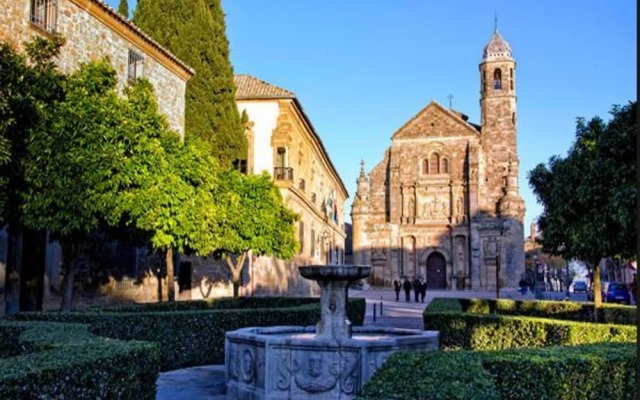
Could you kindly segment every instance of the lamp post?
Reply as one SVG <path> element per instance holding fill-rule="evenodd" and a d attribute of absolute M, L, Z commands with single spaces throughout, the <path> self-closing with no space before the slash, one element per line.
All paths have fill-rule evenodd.
<path fill-rule="evenodd" d="M 569 286 L 570 283 L 569 278 L 569 265 L 566 259 L 563 254 L 566 248 L 564 244 L 564 243 L 558 247 L 558 251 L 563 259 L 565 263 L 565 297 L 566 299 L 570 299 L 570 295 Z"/>

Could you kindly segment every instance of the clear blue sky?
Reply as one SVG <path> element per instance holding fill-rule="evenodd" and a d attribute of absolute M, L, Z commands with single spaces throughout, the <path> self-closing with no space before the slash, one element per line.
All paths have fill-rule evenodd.
<path fill-rule="evenodd" d="M 298 0 L 223 0 L 232 64 L 236 73 L 249 74 L 295 92 L 321 138 L 350 195 L 345 211 L 349 215 L 361 158 L 365 161 L 367 172 L 380 161 L 393 133 L 432 100 L 448 107 L 448 94 L 454 95 L 453 108 L 467 114 L 472 122 L 480 122 L 478 66 L 483 48 L 491 37 L 496 13 L 500 32 L 511 45 L 517 64 L 518 150 L 520 161 L 520 192 L 526 203 L 525 231 L 542 210 L 527 183 L 527 172 L 553 155 L 566 155 L 574 137 L 576 117 L 600 116 L 607 119 L 611 106 L 636 99 L 637 59 L 636 0 L 488 1 L 466 0 L 451 1 L 399 0 L 302 1 Z M 118 0 L 109 0 L 110 5 L 117 6 Z"/>

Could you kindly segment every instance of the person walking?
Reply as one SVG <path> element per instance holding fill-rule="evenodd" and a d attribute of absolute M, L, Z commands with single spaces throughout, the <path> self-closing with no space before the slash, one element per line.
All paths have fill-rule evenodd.
<path fill-rule="evenodd" d="M 426 290 L 427 288 L 426 281 L 421 281 L 421 301 L 423 304 L 426 296 Z"/>
<path fill-rule="evenodd" d="M 410 300 L 410 296 L 411 286 L 412 286 L 410 282 L 406 276 L 403 283 L 403 288 L 405 292 L 405 298 L 406 302 L 409 302 Z"/>
<path fill-rule="evenodd" d="M 395 279 L 393 282 L 394 289 L 396 298 L 394 299 L 397 301 L 399 301 L 399 297 L 401 289 L 401 285 L 402 286 L 399 280 L 400 279 Z"/>
<path fill-rule="evenodd" d="M 419 298 L 420 294 L 422 291 L 422 285 L 419 279 L 416 276 L 413 281 L 414 299 L 416 303 L 419 302 Z"/>

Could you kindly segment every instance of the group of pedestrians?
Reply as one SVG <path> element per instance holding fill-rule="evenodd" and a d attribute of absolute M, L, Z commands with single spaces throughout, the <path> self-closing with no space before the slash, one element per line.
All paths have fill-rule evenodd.
<path fill-rule="evenodd" d="M 411 297 L 411 292 L 413 289 L 414 295 L 414 301 L 423 303 L 426 295 L 426 282 L 423 282 L 419 277 L 415 277 L 412 281 L 405 277 L 404 276 L 404 281 L 401 283 L 399 278 L 396 278 L 393 282 L 394 289 L 396 296 L 396 301 L 399 301 L 400 293 L 403 289 L 405 293 L 405 301 L 410 303 Z"/>

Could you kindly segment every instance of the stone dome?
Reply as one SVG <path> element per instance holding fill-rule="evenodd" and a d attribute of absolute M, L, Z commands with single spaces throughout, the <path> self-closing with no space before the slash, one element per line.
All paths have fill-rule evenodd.
<path fill-rule="evenodd" d="M 512 58 L 512 51 L 510 46 L 502 37 L 497 29 L 496 29 L 493 35 L 488 43 L 485 47 L 483 51 L 483 59 L 485 60 L 489 59 L 504 58 Z"/>

